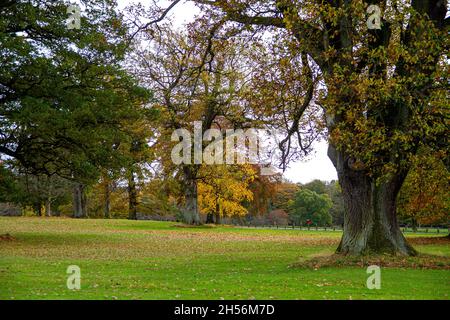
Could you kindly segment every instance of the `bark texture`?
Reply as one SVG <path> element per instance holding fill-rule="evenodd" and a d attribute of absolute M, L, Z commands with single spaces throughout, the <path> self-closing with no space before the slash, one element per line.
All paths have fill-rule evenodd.
<path fill-rule="evenodd" d="M 185 205 L 183 211 L 183 219 L 185 223 L 194 225 L 198 225 L 201 223 L 198 205 L 198 198 L 197 175 L 198 167 L 187 165 L 183 167 L 184 183 L 184 187 Z"/>
<path fill-rule="evenodd" d="M 83 184 L 79 183 L 74 187 L 73 196 L 73 208 L 74 212 L 73 214 L 74 218 L 84 218 L 88 217 L 87 210 L 87 202 L 85 190 L 85 186 Z"/>
<path fill-rule="evenodd" d="M 197 184 L 196 180 L 191 179 L 186 182 L 185 195 L 185 207 L 183 213 L 184 222 L 188 224 L 196 225 L 200 225 L 200 217 L 198 207 L 198 197 Z"/>
<path fill-rule="evenodd" d="M 377 184 L 365 171 L 354 167 L 350 159 L 330 145 L 328 154 L 336 168 L 343 194 L 345 210 L 344 219 L 344 232 L 339 246 L 337 250 L 338 253 L 357 255 L 375 253 L 385 253 L 403 255 L 415 255 L 416 251 L 408 244 L 399 227 L 396 214 L 396 198 L 406 176 L 406 172 L 400 172 L 385 182 Z"/>
<path fill-rule="evenodd" d="M 49 198 L 51 197 L 47 198 L 46 202 L 45 211 L 46 216 L 48 217 L 52 216 L 51 205 L 51 198 Z"/>

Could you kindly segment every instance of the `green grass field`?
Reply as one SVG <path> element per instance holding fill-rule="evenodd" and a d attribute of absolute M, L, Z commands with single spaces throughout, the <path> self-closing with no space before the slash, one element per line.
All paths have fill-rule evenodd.
<path fill-rule="evenodd" d="M 436 241 L 431 238 L 421 240 L 422 235 L 408 235 L 420 253 L 440 256 L 444 261 L 438 268 L 426 269 L 419 267 L 381 267 L 381 290 L 369 290 L 366 286 L 366 268 L 354 266 L 311 267 L 301 266 L 301 262 L 313 258 L 332 254 L 338 243 L 341 233 L 329 231 L 270 230 L 227 227 L 213 227 L 181 228 L 170 222 L 114 220 L 78 220 L 66 218 L 14 218 L 0 217 L 0 235 L 8 233 L 14 238 L 0 240 L 0 299 L 449 299 L 450 287 L 450 273 L 448 261 L 450 254 L 450 242 Z M 66 270 L 69 265 L 78 265 L 81 269 L 81 289 L 73 291 L 66 288 L 67 275 Z"/>

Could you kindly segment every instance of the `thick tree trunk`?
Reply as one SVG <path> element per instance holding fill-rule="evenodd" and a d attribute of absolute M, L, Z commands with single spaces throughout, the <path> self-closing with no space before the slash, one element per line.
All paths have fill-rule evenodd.
<path fill-rule="evenodd" d="M 74 187 L 73 196 L 73 211 L 74 209 L 73 217 L 76 218 L 85 218 L 88 216 L 87 213 L 87 203 L 85 191 L 85 187 L 83 184 L 79 183 Z"/>
<path fill-rule="evenodd" d="M 199 225 L 200 223 L 200 217 L 198 209 L 198 200 L 197 181 L 193 179 L 189 179 L 186 183 L 185 190 L 185 207 L 183 213 L 184 222 L 188 224 Z"/>
<path fill-rule="evenodd" d="M 196 180 L 198 167 L 187 165 L 183 167 L 184 181 L 185 206 L 183 210 L 183 219 L 186 224 L 200 225 L 200 216 L 198 206 L 198 199 L 197 178 Z"/>
<path fill-rule="evenodd" d="M 328 150 L 328 154 L 337 170 L 340 184 L 342 188 L 345 209 L 344 220 L 344 232 L 337 251 L 339 253 L 357 255 L 361 254 L 380 253 L 407 255 L 415 255 L 416 251 L 407 243 L 398 225 L 396 213 L 396 199 L 407 173 L 399 173 L 383 183 L 376 184 L 374 180 L 368 176 L 366 172 L 352 163 L 352 161 L 341 152 L 335 150 L 331 145 Z"/>
<path fill-rule="evenodd" d="M 137 193 L 136 184 L 134 176 L 134 172 L 131 172 L 129 176 L 128 183 L 129 206 L 129 214 L 128 219 L 135 220 L 137 219 Z"/>

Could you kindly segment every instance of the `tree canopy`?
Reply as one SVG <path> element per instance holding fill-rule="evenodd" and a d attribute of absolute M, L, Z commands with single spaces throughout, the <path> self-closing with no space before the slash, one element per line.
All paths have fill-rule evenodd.
<path fill-rule="evenodd" d="M 127 132 L 123 125 L 124 119 L 136 119 L 140 117 L 133 105 L 149 102 L 150 92 L 140 87 L 120 65 L 128 48 L 127 29 L 122 22 L 122 16 L 115 9 L 115 1 L 83 1 L 84 9 L 81 18 L 82 29 L 69 29 L 66 24 L 68 1 L 11 1 L 0 5 L 1 22 L 0 27 L 0 53 L 2 61 L 0 69 L 0 151 L 3 155 L 16 160 L 31 173 L 57 174 L 68 178 L 80 177 L 85 178 L 96 176 L 98 166 L 112 166 L 123 158 L 115 147 L 127 138 Z"/>
<path fill-rule="evenodd" d="M 307 225 L 309 221 L 314 225 L 326 226 L 331 224 L 332 220 L 332 216 L 330 215 L 329 210 L 332 206 L 332 203 L 327 194 L 319 194 L 308 189 L 301 189 L 296 194 L 294 200 L 291 200 L 289 213 L 293 221 L 298 225 Z"/>

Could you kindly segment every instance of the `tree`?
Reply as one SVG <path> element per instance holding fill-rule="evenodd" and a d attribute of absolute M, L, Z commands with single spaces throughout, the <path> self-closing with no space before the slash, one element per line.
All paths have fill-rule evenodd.
<path fill-rule="evenodd" d="M 315 192 L 318 194 L 327 194 L 327 187 L 326 183 L 320 180 L 317 179 L 303 185 L 302 188 L 304 188 Z"/>
<path fill-rule="evenodd" d="M 171 172 L 181 182 L 184 195 L 184 207 L 183 211 L 184 221 L 189 224 L 200 224 L 198 197 L 198 182 L 201 177 L 200 173 L 201 165 L 198 160 L 194 146 L 195 140 L 191 136 L 185 137 L 181 133 L 189 135 L 197 130 L 201 131 L 198 137 L 202 140 L 204 131 L 211 129 L 223 130 L 236 127 L 243 127 L 246 121 L 243 106 L 236 99 L 243 86 L 243 75 L 238 72 L 240 63 L 239 56 L 240 51 L 245 49 L 245 45 L 238 41 L 219 41 L 215 39 L 217 26 L 210 26 L 204 21 L 199 21 L 187 28 L 187 32 L 176 31 L 170 23 L 148 30 L 143 36 L 153 47 L 137 50 L 135 59 L 141 68 L 135 72 L 144 83 L 154 90 L 156 100 L 154 107 L 160 111 L 160 124 L 158 128 L 158 140 L 155 146 L 156 152 L 166 172 Z M 187 144 L 186 152 L 182 152 L 183 162 L 175 164 L 172 158 L 173 147 L 180 144 Z M 195 146 L 203 152 L 207 146 L 202 142 Z M 175 133 L 175 138 L 183 141 L 171 141 Z M 205 38 L 204 30 L 209 30 Z"/>
<path fill-rule="evenodd" d="M 124 169 L 127 182 L 129 209 L 128 219 L 137 219 L 137 212 L 139 203 L 138 196 L 138 180 L 144 179 L 146 175 L 146 171 L 145 164 L 154 160 L 153 152 L 150 145 L 154 133 L 152 129 L 154 117 L 154 113 L 144 109 L 141 114 L 145 115 L 147 111 L 147 116 L 142 116 L 140 120 L 128 125 L 128 128 L 132 128 L 130 133 L 131 139 L 130 143 L 125 145 L 129 151 L 129 160 Z"/>
<path fill-rule="evenodd" d="M 37 216 L 50 216 L 59 214 L 59 206 L 70 199 L 71 191 L 73 184 L 72 182 L 56 175 L 49 176 L 45 175 L 36 175 L 30 174 L 16 161 L 11 159 L 0 164 L 0 202 L 8 202 L 25 207 L 30 206 Z"/>
<path fill-rule="evenodd" d="M 287 212 L 285 210 L 281 209 L 275 209 L 268 213 L 267 216 L 268 221 L 273 225 L 288 225 L 289 221 L 289 216 Z"/>
<path fill-rule="evenodd" d="M 411 158 L 422 144 L 446 152 L 448 133 L 448 111 L 446 91 L 448 62 L 445 55 L 447 34 L 447 1 L 435 0 L 387 3 L 381 0 L 361 1 L 257 1 L 197 0 L 202 6 L 211 20 L 225 19 L 241 26 L 252 34 L 259 31 L 273 34 L 272 48 L 282 44 L 291 54 L 280 62 L 287 66 L 303 66 L 294 70 L 298 76 L 298 86 L 304 94 L 299 102 L 290 104 L 291 125 L 284 143 L 280 144 L 285 160 L 289 147 L 289 137 L 297 135 L 301 137 L 302 130 L 301 120 L 308 108 L 320 105 L 324 112 L 329 138 L 329 156 L 337 170 L 345 204 L 344 231 L 337 251 L 344 254 L 358 254 L 374 252 L 385 252 L 393 254 L 414 255 L 415 251 L 406 241 L 398 226 L 396 204 L 397 195 L 411 167 Z M 368 4 L 378 5 L 384 9 L 379 28 L 367 23 L 368 19 L 374 19 L 366 14 Z M 255 87 L 255 96 L 282 97 L 279 93 L 269 95 Z M 265 71 L 270 74 L 280 74 L 281 69 Z M 271 109 L 280 110 L 278 105 L 269 105 Z M 271 88 L 279 92 L 284 86 Z M 254 108 L 262 109 L 259 102 Z M 316 85 L 321 82 L 322 89 Z"/>
<path fill-rule="evenodd" d="M 329 210 L 332 206 L 332 203 L 327 194 L 318 194 L 315 192 L 308 189 L 302 189 L 297 192 L 293 201 L 291 200 L 289 207 L 289 213 L 291 220 L 298 225 L 305 225 L 309 219 L 315 226 L 326 226 L 331 224 L 332 220 Z"/>
<path fill-rule="evenodd" d="M 248 165 L 238 166 L 219 165 L 215 166 L 203 166 L 200 175 L 203 176 L 198 186 L 199 190 L 199 201 L 200 212 L 207 214 L 210 218 L 206 220 L 211 223 L 213 215 L 216 224 L 220 224 L 221 217 L 230 216 L 243 216 L 247 213 L 247 209 L 243 205 L 244 202 L 253 200 L 253 194 L 249 188 L 249 184 L 254 180 L 255 173 L 252 167 Z"/>
<path fill-rule="evenodd" d="M 15 158 L 28 173 L 60 176 L 78 182 L 74 192 L 75 216 L 85 216 L 83 200 L 86 186 L 96 180 L 101 167 L 119 167 L 125 158 L 114 148 L 128 137 L 121 126 L 124 119 L 136 118 L 135 104 L 148 102 L 150 92 L 139 87 L 134 79 L 122 69 L 121 63 L 128 49 L 127 28 L 122 22 L 122 17 L 115 9 L 115 1 L 109 0 L 83 1 L 80 29 L 69 29 L 66 24 L 68 1 L 34 1 L 10 1 L 0 5 L 0 53 L 2 60 L 0 72 L 0 152 L 2 157 Z"/>
<path fill-rule="evenodd" d="M 290 182 L 284 181 L 281 182 L 281 183 L 276 186 L 276 191 L 274 197 L 273 203 L 272 204 L 275 209 L 282 209 L 286 211 L 288 211 L 289 207 L 289 201 L 293 200 L 294 199 L 296 194 L 299 190 L 300 189 L 299 185 Z"/>
<path fill-rule="evenodd" d="M 253 199 L 247 203 L 245 205 L 250 214 L 254 216 L 259 216 L 264 215 L 269 212 L 273 210 L 273 203 L 276 196 L 276 193 L 280 184 L 281 176 L 280 174 L 268 175 L 261 175 L 261 165 L 254 165 L 253 168 L 255 171 L 255 175 L 254 180 L 250 183 L 249 187 L 253 195 Z"/>

